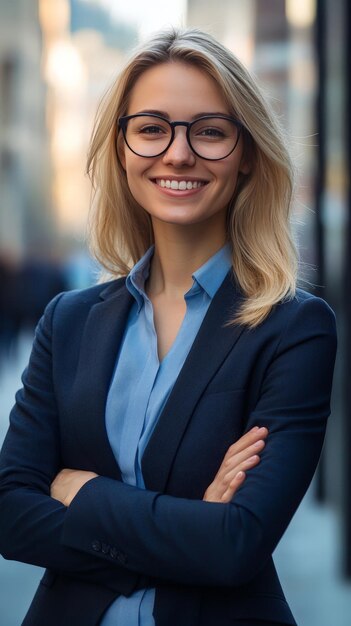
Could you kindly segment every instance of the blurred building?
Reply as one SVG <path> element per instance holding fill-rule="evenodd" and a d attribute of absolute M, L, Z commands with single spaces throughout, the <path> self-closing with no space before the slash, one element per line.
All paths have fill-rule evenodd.
<path fill-rule="evenodd" d="M 48 241 L 52 222 L 50 212 L 50 161 L 48 157 L 48 141 L 45 123 L 45 106 L 46 90 L 40 73 L 42 45 L 37 3 L 24 0 L 2 0 L 1 5 L 0 34 L 0 183 L 1 193 L 0 216 L 0 252 L 17 258 L 36 246 L 38 242 Z"/>
<path fill-rule="evenodd" d="M 71 240 L 71 247 L 83 241 L 90 200 L 90 184 L 85 172 L 87 151 L 95 114 L 100 99 L 120 69 L 125 56 L 125 50 L 137 42 L 137 34 L 133 27 L 121 24 L 112 17 L 107 9 L 93 2 L 89 3 L 81 0 L 40 0 L 39 5 L 40 24 L 43 35 L 43 70 L 47 88 L 47 119 L 50 141 L 52 172 L 52 200 L 58 231 L 62 239 Z"/>
<path fill-rule="evenodd" d="M 253 59 L 255 43 L 253 29 L 255 17 L 256 0 L 246 0 L 243 2 L 240 0 L 222 0 L 220 6 L 220 11 L 217 3 L 212 0 L 187 0 L 187 17 L 186 22 L 188 27 L 197 27 L 209 32 L 236 54 L 247 66 L 251 66 Z"/>
<path fill-rule="evenodd" d="M 319 124 L 321 131 L 318 186 L 316 191 L 320 198 L 319 216 L 320 230 L 323 235 L 321 243 L 321 263 L 323 278 L 328 286 L 329 300 L 337 314 L 339 337 L 339 347 L 334 389 L 334 414 L 337 419 L 331 421 L 327 457 L 327 469 L 326 476 L 328 497 L 342 512 L 342 531 L 344 543 L 342 552 L 343 570 L 351 579 L 351 386 L 350 381 L 351 359 L 351 238 L 350 152 L 351 134 L 349 117 L 351 102 L 350 77 L 350 36 L 351 8 L 348 0 L 319 0 L 316 36 L 316 42 L 320 89 L 318 105 Z"/>

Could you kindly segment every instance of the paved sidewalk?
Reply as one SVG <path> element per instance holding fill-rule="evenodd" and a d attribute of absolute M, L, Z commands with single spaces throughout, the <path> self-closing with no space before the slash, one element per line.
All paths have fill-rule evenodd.
<path fill-rule="evenodd" d="M 312 486 L 276 551 L 274 557 L 284 590 L 299 626 L 351 626 L 351 583 L 347 583 L 340 578 L 341 532 L 338 517 L 332 509 L 325 507 L 317 507 L 314 502 Z M 20 626 L 22 620 L 29 604 L 42 573 L 42 569 L 18 563 L 5 561 L 0 556 L 0 626 Z M 15 392 L 20 384 L 20 375 L 27 361 L 30 344 L 30 338 L 23 338 L 20 343 L 17 359 L 0 372 L 0 445 L 6 432 L 9 412 L 13 402 Z"/>
<path fill-rule="evenodd" d="M 341 576 L 341 524 L 335 512 L 330 507 L 316 505 L 313 498 L 313 483 L 274 554 L 274 558 L 281 582 L 296 620 L 299 626 L 351 626 L 351 582 L 346 582 Z"/>

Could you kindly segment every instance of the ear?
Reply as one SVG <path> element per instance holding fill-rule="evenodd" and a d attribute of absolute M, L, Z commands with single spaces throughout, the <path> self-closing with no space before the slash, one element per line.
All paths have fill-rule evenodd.
<path fill-rule="evenodd" d="M 250 135 L 249 137 L 245 132 L 245 136 L 243 138 L 243 149 L 239 168 L 239 172 L 246 175 L 250 173 L 252 168 L 252 162 L 253 150 Z"/>
<path fill-rule="evenodd" d="M 251 171 L 251 165 L 250 160 L 245 156 L 247 155 L 243 154 L 240 164 L 239 168 L 239 172 L 246 175 L 250 173 Z"/>

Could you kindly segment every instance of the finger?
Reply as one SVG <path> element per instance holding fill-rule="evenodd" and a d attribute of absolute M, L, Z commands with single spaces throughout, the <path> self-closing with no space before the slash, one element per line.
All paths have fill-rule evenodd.
<path fill-rule="evenodd" d="M 233 462 L 241 462 L 247 459 L 256 454 L 259 454 L 264 448 L 266 444 L 263 439 L 259 439 L 249 446 L 240 452 L 239 452 L 227 458 L 228 466 L 233 465 Z"/>
<path fill-rule="evenodd" d="M 245 481 L 246 475 L 244 471 L 239 471 L 232 480 L 230 485 L 222 495 L 221 498 L 221 502 L 226 503 L 230 501 L 233 497 L 236 492 L 243 483 Z"/>
<path fill-rule="evenodd" d="M 230 457 L 231 456 L 242 451 L 257 441 L 261 439 L 265 439 L 268 435 L 268 429 L 264 427 L 260 428 L 256 427 L 244 435 L 230 446 L 226 454 Z"/>
<path fill-rule="evenodd" d="M 240 471 L 247 471 L 251 469 L 257 465 L 260 461 L 259 455 L 253 455 L 236 466 L 223 477 L 222 480 L 224 486 L 230 486 L 233 480 Z"/>
<path fill-rule="evenodd" d="M 227 472 L 232 470 L 237 467 L 242 463 L 253 456 L 261 453 L 265 446 L 265 441 L 262 439 L 260 439 L 249 446 L 240 452 L 237 452 L 225 458 L 219 471 L 220 475 Z"/>

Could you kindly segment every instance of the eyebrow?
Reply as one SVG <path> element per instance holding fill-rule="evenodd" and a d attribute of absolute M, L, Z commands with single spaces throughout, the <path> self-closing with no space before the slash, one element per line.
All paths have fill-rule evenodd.
<path fill-rule="evenodd" d="M 193 120 L 201 117 L 210 116 L 228 116 L 229 114 L 225 112 L 221 111 L 209 111 L 205 112 L 201 112 L 197 113 L 189 119 Z M 170 120 L 170 116 L 164 111 L 156 110 L 152 109 L 149 109 L 145 110 L 141 110 L 134 114 L 145 114 L 158 115 L 167 119 Z"/>

